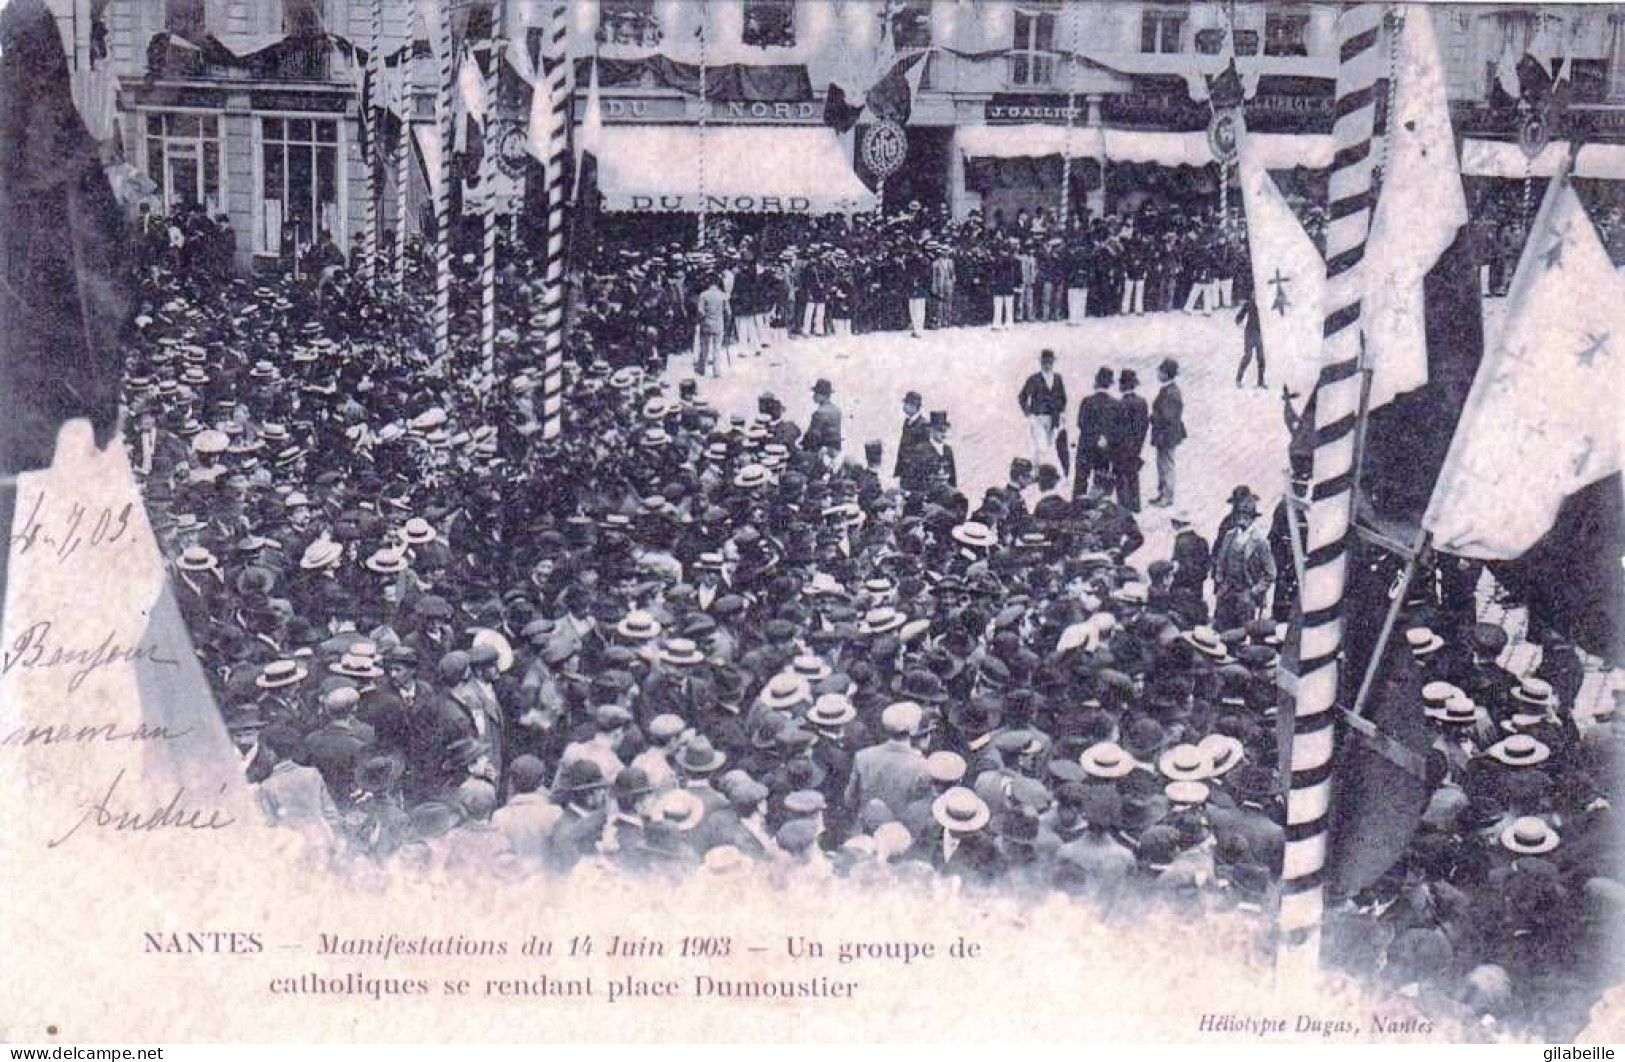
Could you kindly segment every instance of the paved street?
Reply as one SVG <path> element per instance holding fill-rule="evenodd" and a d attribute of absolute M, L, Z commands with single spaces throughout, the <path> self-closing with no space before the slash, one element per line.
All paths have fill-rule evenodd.
<path fill-rule="evenodd" d="M 987 487 L 1003 484 L 1010 458 L 1030 454 L 1029 434 L 1015 398 L 1025 376 L 1036 369 L 1039 350 L 1054 348 L 1069 397 L 1068 424 L 1098 367 L 1135 368 L 1148 403 L 1156 392 L 1155 366 L 1167 355 L 1179 360 L 1190 440 L 1179 451 L 1179 503 L 1208 538 L 1227 510 L 1226 500 L 1235 484 L 1247 483 L 1264 498 L 1264 512 L 1270 512 L 1284 489 L 1286 432 L 1278 386 L 1235 388 L 1234 374 L 1241 347 L 1241 330 L 1227 313 L 1209 316 L 1162 313 L 1130 318 L 1093 318 L 1076 328 L 1054 323 L 1021 325 L 1007 332 L 971 327 L 929 331 L 916 340 L 903 331 L 793 340 L 761 357 L 735 357 L 720 379 L 703 379 L 700 392 L 724 414 L 754 415 L 758 394 L 770 390 L 786 403 L 786 416 L 804 427 L 813 407 L 810 388 L 818 378 L 829 378 L 844 416 L 846 454 L 860 458 L 864 440 L 882 440 L 888 472 L 895 453 L 903 394 L 912 389 L 923 392 L 927 408 L 948 411 L 962 490 L 974 501 Z M 1521 609 L 1508 612 L 1490 599 L 1487 579 L 1483 597 L 1486 620 L 1506 624 L 1513 639 L 1502 662 L 1516 673 L 1531 671 L 1539 661 L 1537 648 L 1521 641 L 1526 619 Z M 1577 705 L 1577 715 L 1587 720 L 1625 678 L 1592 669 Z M 1147 509 L 1140 518 L 1147 538 L 1144 560 L 1167 555 L 1171 540 L 1167 509 Z M 1504 310 L 1504 299 L 1486 300 L 1486 340 L 1491 342 Z M 1155 491 L 1154 460 L 1148 448 L 1141 493 L 1148 500 Z M 675 359 L 670 374 L 679 379 L 692 371 L 690 358 Z"/>

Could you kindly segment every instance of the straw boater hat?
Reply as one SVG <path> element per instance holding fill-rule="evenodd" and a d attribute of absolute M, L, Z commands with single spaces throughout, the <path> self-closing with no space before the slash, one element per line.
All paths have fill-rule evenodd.
<path fill-rule="evenodd" d="M 1464 693 L 1458 690 L 1447 698 L 1443 704 L 1436 707 L 1425 707 L 1423 712 L 1426 716 L 1439 722 L 1455 725 L 1466 725 L 1475 722 L 1478 717 L 1478 705 Z"/>
<path fill-rule="evenodd" d="M 829 693 L 819 696 L 806 716 L 807 722 L 815 726 L 828 727 L 841 726 L 855 718 L 857 713 L 856 708 L 845 694 Z"/>
<path fill-rule="evenodd" d="M 954 786 L 936 798 L 932 806 L 933 817 L 945 829 L 953 833 L 969 833 L 985 827 L 991 817 L 991 812 L 987 804 L 973 790 L 960 786 Z"/>
<path fill-rule="evenodd" d="M 406 521 L 399 533 L 403 541 L 410 545 L 421 545 L 434 541 L 437 537 L 437 532 L 426 520 L 420 517 L 413 517 Z"/>
<path fill-rule="evenodd" d="M 1448 701 L 1455 697 L 1465 696 L 1463 691 L 1456 685 L 1443 681 L 1431 681 L 1424 684 L 1421 690 L 1424 710 L 1430 714 L 1434 711 L 1443 708 Z"/>
<path fill-rule="evenodd" d="M 384 673 L 374 656 L 347 652 L 337 661 L 329 666 L 329 671 L 336 674 L 359 679 L 375 679 L 383 677 Z"/>
<path fill-rule="evenodd" d="M 1210 794 L 1210 787 L 1203 782 L 1192 780 L 1176 780 L 1168 783 L 1164 788 L 1164 793 L 1173 805 L 1198 806 L 1206 803 Z"/>
<path fill-rule="evenodd" d="M 768 469 L 764 465 L 754 463 L 743 466 L 736 474 L 734 478 L 734 486 L 742 488 L 753 488 L 763 486 L 769 482 L 770 476 Z"/>
<path fill-rule="evenodd" d="M 695 828 L 705 816 L 704 804 L 696 795 L 684 789 L 672 789 L 658 797 L 650 811 L 655 820 L 671 824 L 680 832 L 686 832 Z"/>
<path fill-rule="evenodd" d="M 1199 746 L 1192 744 L 1179 744 L 1163 752 L 1158 759 L 1158 770 L 1164 777 L 1174 781 L 1200 781 L 1213 775 L 1213 766 L 1209 757 Z"/>
<path fill-rule="evenodd" d="M 398 549 L 383 548 L 376 551 L 370 555 L 364 563 L 369 570 L 382 574 L 394 574 L 406 570 L 408 564 L 402 551 Z"/>
<path fill-rule="evenodd" d="M 1241 764 L 1245 758 L 1245 748 L 1240 740 L 1230 735 L 1215 733 L 1203 737 L 1198 743 L 1198 748 L 1209 758 L 1211 765 L 1211 777 L 1216 778 L 1226 774 Z"/>
<path fill-rule="evenodd" d="M 955 526 L 951 532 L 951 537 L 962 545 L 979 549 L 990 549 L 997 545 L 997 535 L 985 524 L 974 520 Z"/>
<path fill-rule="evenodd" d="M 786 709 L 805 702 L 811 699 L 811 688 L 807 680 L 793 671 L 786 671 L 774 676 L 763 689 L 760 695 L 760 700 L 766 707 L 774 709 Z"/>
<path fill-rule="evenodd" d="M 795 657 L 790 668 L 810 684 L 828 678 L 832 673 L 832 668 L 818 656 L 811 654 L 802 654 Z"/>
<path fill-rule="evenodd" d="M 321 570 L 336 565 L 343 555 L 343 546 L 336 542 L 326 538 L 317 538 L 305 551 L 300 560 L 300 567 L 305 570 Z"/>
<path fill-rule="evenodd" d="M 1544 743 L 1529 735 L 1520 733 L 1508 736 L 1486 750 L 1486 754 L 1503 764 L 1516 767 L 1532 766 L 1542 763 L 1550 757 L 1550 749 Z"/>
<path fill-rule="evenodd" d="M 661 635 L 662 627 L 658 620 L 647 611 L 635 610 L 630 612 L 617 624 L 615 629 L 620 636 L 631 641 L 644 642 L 652 641 Z"/>
<path fill-rule="evenodd" d="M 289 659 L 281 659 L 265 664 L 255 682 L 257 687 L 263 689 L 273 689 L 296 684 L 308 677 L 308 671 L 302 662 Z"/>
<path fill-rule="evenodd" d="M 176 562 L 178 568 L 183 570 L 196 572 L 218 570 L 218 560 L 207 548 L 193 545 L 186 548 Z"/>
<path fill-rule="evenodd" d="M 1520 680 L 1519 686 L 1512 691 L 1511 697 L 1522 704 L 1544 709 L 1555 708 L 1558 703 L 1558 698 L 1552 685 L 1546 680 L 1535 677 L 1527 677 Z"/>
<path fill-rule="evenodd" d="M 1197 626 L 1190 631 L 1181 634 L 1180 638 L 1199 652 L 1213 660 L 1228 660 L 1228 651 L 1215 629 L 1207 626 Z"/>
<path fill-rule="evenodd" d="M 1445 643 L 1443 638 L 1427 627 L 1420 626 L 1407 629 L 1405 633 L 1405 639 L 1410 652 L 1418 658 L 1429 655 L 1441 648 Z"/>
<path fill-rule="evenodd" d="M 907 621 L 907 617 L 896 609 L 888 606 L 882 606 L 868 611 L 859 622 L 858 627 L 859 634 L 874 635 L 887 633 L 902 627 Z"/>
<path fill-rule="evenodd" d="M 1558 847 L 1560 840 L 1558 833 L 1543 819 L 1532 816 L 1523 816 L 1515 819 L 1504 827 L 1500 834 L 1500 843 L 1506 850 L 1522 855 L 1537 855 L 1549 852 Z"/>
<path fill-rule="evenodd" d="M 694 641 L 686 638 L 668 638 L 663 641 L 657 655 L 661 662 L 680 667 L 690 667 L 704 663 L 707 658 Z"/>
<path fill-rule="evenodd" d="M 1132 772 L 1136 765 L 1134 759 L 1118 744 L 1111 742 L 1100 742 L 1089 747 L 1080 754 L 1079 762 L 1085 773 L 1095 778 L 1112 779 L 1124 777 Z"/>

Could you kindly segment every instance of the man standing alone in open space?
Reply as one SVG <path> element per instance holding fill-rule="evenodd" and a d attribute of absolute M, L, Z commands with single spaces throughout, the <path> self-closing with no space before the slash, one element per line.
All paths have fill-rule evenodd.
<path fill-rule="evenodd" d="M 1055 352 L 1046 348 L 1040 354 L 1040 369 L 1027 378 L 1018 397 L 1019 406 L 1028 421 L 1033 448 L 1033 460 L 1035 467 L 1049 462 L 1057 455 L 1056 439 L 1067 404 L 1067 397 L 1064 382 L 1055 371 Z"/>

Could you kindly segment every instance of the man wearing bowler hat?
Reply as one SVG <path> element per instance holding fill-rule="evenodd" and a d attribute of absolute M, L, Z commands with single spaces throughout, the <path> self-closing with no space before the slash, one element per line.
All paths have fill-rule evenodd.
<path fill-rule="evenodd" d="M 1103 367 L 1097 371 L 1094 381 L 1094 391 L 1080 402 L 1077 417 L 1078 438 L 1074 474 L 1073 498 L 1114 493 L 1116 486 L 1112 470 L 1110 444 L 1118 403 L 1110 392 L 1116 376 L 1111 369 Z"/>
<path fill-rule="evenodd" d="M 903 406 L 905 415 L 895 457 L 894 474 L 905 493 L 924 489 L 929 481 L 927 473 L 928 463 L 923 458 L 924 453 L 929 450 L 931 434 L 927 419 L 923 412 L 923 398 L 918 391 L 909 391 L 904 398 Z"/>
<path fill-rule="evenodd" d="M 1118 503 L 1131 512 L 1140 512 L 1140 475 L 1143 464 L 1142 454 L 1150 422 L 1150 413 L 1145 400 L 1137 394 L 1138 380 L 1136 370 L 1124 368 L 1119 375 L 1120 400 L 1108 434 L 1110 454 Z"/>
<path fill-rule="evenodd" d="M 819 379 L 812 390 L 816 407 L 811 417 L 808 428 L 802 439 L 803 449 L 816 454 L 825 450 L 833 450 L 838 454 L 842 447 L 842 412 L 832 401 L 833 387 L 829 380 Z"/>

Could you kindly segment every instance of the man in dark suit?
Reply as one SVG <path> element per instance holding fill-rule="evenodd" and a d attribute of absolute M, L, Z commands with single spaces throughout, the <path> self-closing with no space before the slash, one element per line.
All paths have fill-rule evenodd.
<path fill-rule="evenodd" d="M 1266 388 L 1265 371 L 1265 358 L 1258 307 L 1250 293 L 1241 303 L 1235 315 L 1235 321 L 1244 326 L 1244 352 L 1236 373 L 1236 387 L 1241 389 L 1246 371 L 1250 363 L 1256 358 L 1257 388 Z"/>
<path fill-rule="evenodd" d="M 832 400 L 833 386 L 827 379 L 820 379 L 816 383 L 813 391 L 816 407 L 810 420 L 808 429 L 802 438 L 803 448 L 814 453 L 823 450 L 833 450 L 838 454 L 842 446 L 842 413 Z"/>
<path fill-rule="evenodd" d="M 923 458 L 930 449 L 930 428 L 922 411 L 923 399 L 919 392 L 911 391 L 904 396 L 904 409 L 905 417 L 897 450 L 894 472 L 901 488 L 906 492 L 914 492 L 925 488 L 929 482 L 929 462 Z"/>
<path fill-rule="evenodd" d="M 1108 434 L 1109 446 L 1118 502 L 1131 512 L 1140 512 L 1140 475 L 1143 464 L 1142 454 L 1150 423 L 1149 409 L 1144 399 L 1137 394 L 1137 373 L 1132 369 L 1123 369 L 1118 378 L 1122 397 L 1118 401 L 1117 412 Z"/>
<path fill-rule="evenodd" d="M 1045 349 L 1040 354 L 1040 370 L 1027 378 L 1018 397 L 1018 403 L 1023 414 L 1027 417 L 1034 450 L 1034 466 L 1048 463 L 1057 452 L 1056 438 L 1067 403 L 1067 397 L 1064 382 L 1055 371 L 1055 355 L 1053 350 Z"/>
<path fill-rule="evenodd" d="M 1110 368 L 1102 368 L 1097 371 L 1094 383 L 1095 391 L 1080 402 L 1077 417 L 1078 437 L 1073 497 L 1111 493 L 1115 488 L 1108 443 L 1117 411 L 1117 400 L 1109 393 L 1116 376 Z"/>
<path fill-rule="evenodd" d="M 1150 438 L 1155 451 L 1158 481 L 1157 494 L 1149 504 L 1156 507 L 1166 507 L 1174 505 L 1176 480 L 1175 451 L 1188 435 L 1183 422 L 1183 398 L 1176 380 L 1180 368 L 1174 359 L 1163 359 L 1158 369 L 1158 376 L 1161 386 L 1152 404 Z"/>
<path fill-rule="evenodd" d="M 957 487 L 957 468 L 953 449 L 947 442 L 949 426 L 947 413 L 943 411 L 932 411 L 930 415 L 930 439 L 922 460 L 926 465 L 928 473 L 927 484 L 931 486 L 945 484 L 950 487 Z"/>

